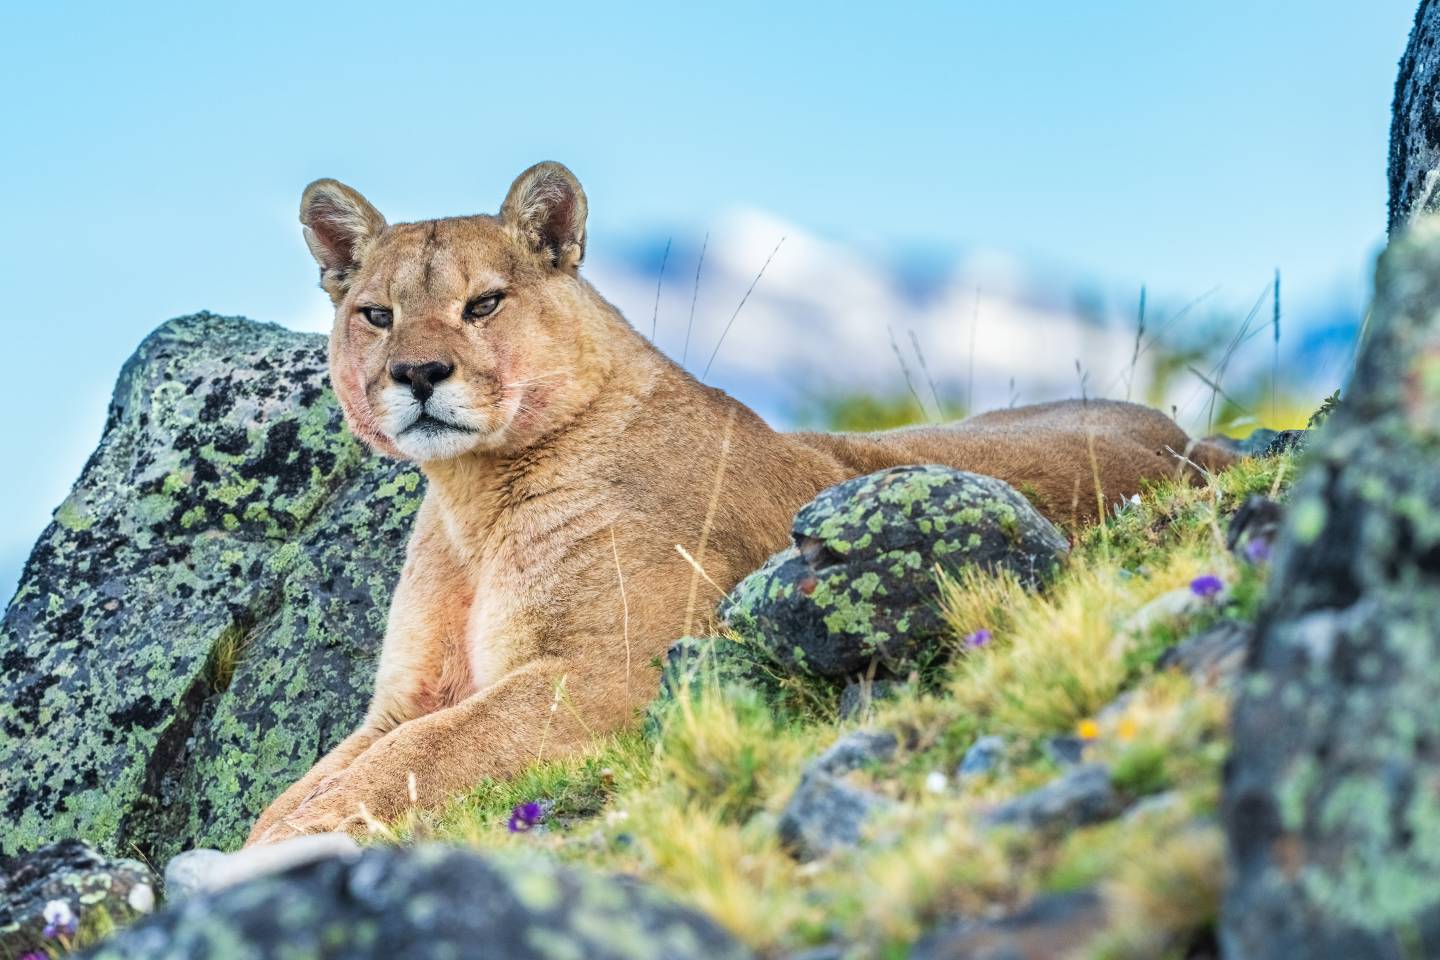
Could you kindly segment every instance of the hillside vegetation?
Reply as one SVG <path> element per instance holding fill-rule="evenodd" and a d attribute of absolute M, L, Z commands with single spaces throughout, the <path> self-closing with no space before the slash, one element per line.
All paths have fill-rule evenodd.
<path fill-rule="evenodd" d="M 985 917 L 1008 911 L 1038 894 L 1086 889 L 1100 890 L 1111 922 L 1089 951 L 1098 958 L 1179 955 L 1211 936 L 1222 886 L 1222 835 L 1215 820 L 1226 741 L 1227 696 L 1222 682 L 1155 664 L 1162 651 L 1224 619 L 1253 620 L 1266 581 L 1265 549 L 1227 550 L 1227 521 L 1251 494 L 1282 498 L 1296 469 L 1292 454 L 1246 460 L 1200 487 L 1163 483 L 1083 535 L 1061 575 L 1042 593 L 1025 592 L 1013 577 L 969 573 L 943 581 L 943 598 L 955 658 L 932 676 L 918 676 L 844 720 L 827 699 L 790 696 L 776 709 L 747 687 L 711 680 L 682 689 L 651 737 L 628 733 L 577 759 L 545 760 L 545 730 L 535 730 L 537 764 L 512 782 L 484 784 L 439 814 L 413 813 L 395 824 L 374 826 L 381 841 L 405 843 L 429 837 L 486 848 L 521 847 L 646 879 L 699 907 L 763 954 L 777 956 L 811 945 L 833 943 L 859 955 L 902 956 L 925 929 L 954 916 Z M 857 786 L 889 800 L 859 845 L 808 863 L 798 862 L 780 840 L 776 822 L 811 759 L 844 732 L 860 728 L 893 732 L 900 743 L 893 757 L 848 775 Z M 1056 755 L 1073 744 L 1084 763 L 1105 763 L 1127 810 L 1122 818 L 1071 829 L 978 826 L 985 812 L 1056 777 L 1070 763 Z M 997 761 L 984 773 L 958 774 L 967 753 L 981 736 L 1004 738 Z"/>

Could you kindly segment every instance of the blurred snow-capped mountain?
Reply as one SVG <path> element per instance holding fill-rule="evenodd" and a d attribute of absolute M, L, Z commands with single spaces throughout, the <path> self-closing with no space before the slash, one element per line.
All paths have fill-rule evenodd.
<path fill-rule="evenodd" d="M 948 404 L 972 399 L 975 410 L 1081 394 L 1080 367 L 1090 396 L 1124 395 L 1130 375 L 1135 333 L 1132 322 L 1109 316 L 1098 293 L 1042 280 L 1017 261 L 998 254 L 977 253 L 948 268 L 899 268 L 822 239 L 764 213 L 742 212 L 724 219 L 708 236 L 672 240 L 667 258 L 665 241 L 636 244 L 627 255 L 595 250 L 585 270 L 591 282 L 658 346 L 706 382 L 723 388 L 782 424 L 809 399 L 847 390 L 891 395 L 906 392 L 906 369 L 924 402 L 931 403 L 931 383 Z M 1137 363 L 1132 390 L 1139 397 L 1150 382 L 1152 355 Z"/>

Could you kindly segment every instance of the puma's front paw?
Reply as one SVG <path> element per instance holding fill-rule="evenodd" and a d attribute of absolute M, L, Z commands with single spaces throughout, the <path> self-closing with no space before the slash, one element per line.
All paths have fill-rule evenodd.
<path fill-rule="evenodd" d="M 359 801 L 352 801 L 341 792 L 332 791 L 301 804 L 289 814 L 280 818 L 257 836 L 252 838 L 249 845 L 261 845 L 274 843 L 300 836 L 327 833 L 346 833 L 359 836 L 368 832 L 368 826 L 372 821 Z"/>
<path fill-rule="evenodd" d="M 275 817 L 261 829 L 259 824 L 246 846 L 269 844 L 304 835 L 339 832 L 361 835 L 367 832 L 368 826 L 373 820 L 374 803 L 367 805 L 364 798 L 343 773 L 326 777 L 317 784 L 300 803 L 288 812 Z"/>

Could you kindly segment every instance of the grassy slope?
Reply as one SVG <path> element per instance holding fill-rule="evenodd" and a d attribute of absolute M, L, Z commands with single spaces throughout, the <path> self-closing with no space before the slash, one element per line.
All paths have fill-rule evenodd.
<path fill-rule="evenodd" d="M 943 675 L 874 706 L 864 720 L 842 723 L 824 711 L 779 714 L 743 691 L 709 689 L 679 702 L 655 744 L 634 733 L 613 739 L 583 758 L 539 762 L 515 781 L 485 784 L 439 814 L 413 814 L 393 827 L 394 840 L 436 837 L 486 847 L 520 845 L 652 881 L 704 910 L 762 953 L 772 955 L 839 938 L 864 955 L 897 956 L 929 925 L 954 914 L 983 915 L 1010 907 L 1039 892 L 1100 886 L 1117 922 L 1092 952 L 1101 957 L 1155 957 L 1178 948 L 1211 923 L 1217 908 L 1222 868 L 1220 832 L 1207 818 L 1217 805 L 1228 706 L 1222 693 L 1152 666 L 1157 652 L 1222 615 L 1253 618 L 1263 586 L 1264 568 L 1250 567 L 1224 550 L 1224 521 L 1249 492 L 1282 493 L 1295 471 L 1291 458 L 1243 462 L 1201 488 L 1164 484 L 1078 541 L 1067 570 L 1044 595 L 1027 594 L 1010 580 L 970 575 L 943 583 L 946 612 L 958 639 L 984 626 L 995 636 L 985 648 L 962 649 Z M 872 840 L 860 849 L 816 864 L 798 865 L 778 846 L 775 823 L 806 762 L 847 727 L 881 726 L 901 734 L 902 748 L 894 763 L 853 776 L 900 802 L 893 814 L 873 824 Z M 970 828 L 975 812 L 1053 777 L 1057 769 L 1041 748 L 1045 737 L 1078 732 L 1088 740 L 1085 757 L 1111 763 L 1117 786 L 1129 796 L 1168 795 L 1144 814 L 1054 837 L 1003 831 L 982 834 Z M 1135 629 L 1131 617 L 1148 603 L 1204 574 L 1217 574 L 1228 586 L 1220 599 Z M 953 774 L 966 749 L 982 733 L 1007 737 L 1007 757 L 996 773 L 958 782 Z M 552 804 L 544 829 L 514 834 L 506 826 L 514 805 L 534 799 Z M 1135 691 L 1123 710 L 1096 715 L 1126 689 Z"/>

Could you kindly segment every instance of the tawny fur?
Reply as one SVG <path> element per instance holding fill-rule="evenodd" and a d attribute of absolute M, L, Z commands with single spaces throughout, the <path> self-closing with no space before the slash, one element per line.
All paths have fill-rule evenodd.
<path fill-rule="evenodd" d="M 719 595 L 787 543 L 794 512 L 824 488 L 856 475 L 901 464 L 936 463 L 999 477 L 1027 493 L 1051 519 L 1073 528 L 1151 480 L 1225 465 L 1229 454 L 1191 439 L 1163 414 L 1129 403 L 1068 401 L 993 412 L 951 425 L 855 435 L 775 432 L 743 404 L 687 374 L 648 343 L 577 272 L 584 253 L 585 196 L 568 169 L 543 163 L 520 175 L 499 214 L 390 225 L 357 192 L 331 180 L 313 183 L 302 200 L 302 223 L 337 312 L 330 346 L 332 381 L 353 431 L 381 452 L 400 456 L 407 441 L 384 431 L 407 401 L 389 372 L 391 363 L 441 360 L 456 367 L 433 400 L 475 429 L 442 436 L 448 457 L 419 457 L 428 485 L 393 599 L 371 705 L 359 728 L 276 800 L 254 826 L 249 844 L 310 832 L 362 829 L 365 815 L 392 819 L 413 802 L 431 808 L 488 777 L 507 777 L 535 760 L 581 749 L 597 735 L 625 727 L 657 690 L 651 661 L 684 633 L 706 628 Z M 467 303 L 502 290 L 499 308 L 483 319 L 466 315 Z M 372 326 L 361 307 L 390 309 L 390 328 Z M 712 586 L 676 550 L 678 544 L 698 560 Z"/>

